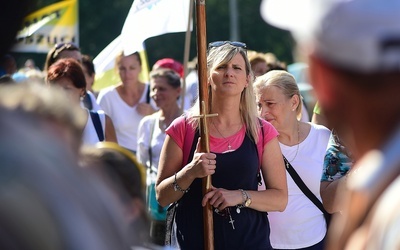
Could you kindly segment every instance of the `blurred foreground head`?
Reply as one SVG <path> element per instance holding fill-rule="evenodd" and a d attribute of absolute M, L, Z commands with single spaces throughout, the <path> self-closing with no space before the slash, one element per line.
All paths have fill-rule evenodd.
<path fill-rule="evenodd" d="M 320 105 L 329 123 L 329 127 L 333 127 L 339 135 L 351 134 L 347 130 L 354 130 L 359 150 L 351 150 L 361 154 L 365 153 L 368 149 L 380 146 L 386 138 L 388 134 L 392 133 L 400 119 L 400 102 L 398 96 L 400 88 L 400 0 L 301 0 L 297 1 L 279 0 L 264 0 L 261 6 L 261 13 L 264 19 L 271 24 L 283 29 L 291 31 L 298 45 L 298 52 L 307 58 L 309 65 L 309 75 Z M 372 132 L 379 136 L 374 137 L 370 136 Z M 364 142 L 370 138 L 375 141 Z M 358 130 L 361 125 L 364 130 Z"/>
<path fill-rule="evenodd" d="M 30 131 L 44 131 L 55 138 L 67 146 L 67 152 L 75 158 L 81 144 L 82 133 L 86 120 L 85 116 L 82 109 L 78 104 L 71 103 L 63 90 L 55 86 L 49 87 L 39 83 L 29 82 L 24 83 L 0 86 L 0 106 L 6 109 L 20 112 L 32 117 L 36 117 L 37 123 L 31 124 Z"/>
<path fill-rule="evenodd" d="M 138 162 L 134 154 L 130 151 L 113 142 L 98 142 L 95 147 L 91 146 L 82 147 L 81 154 L 80 165 L 86 169 L 95 173 L 102 180 L 109 183 L 114 189 L 115 195 L 118 201 L 120 201 L 124 208 L 123 216 L 130 226 L 129 233 L 132 246 L 143 246 L 149 243 L 149 222 L 145 202 L 145 176 L 146 172 L 145 167 Z"/>
<path fill-rule="evenodd" d="M 399 152 L 400 136 L 400 50 L 400 0 L 304 0 L 300 1 L 274 0 L 264 0 L 261 9 L 264 19 L 271 24 L 284 29 L 290 30 L 296 39 L 300 52 L 304 53 L 309 61 L 310 80 L 313 85 L 323 112 L 329 124 L 343 140 L 347 141 L 346 135 L 351 135 L 355 146 L 349 150 L 355 154 L 356 162 L 343 185 L 345 192 L 339 194 L 346 203 L 340 215 L 334 218 L 327 237 L 327 249 L 399 249 L 399 238 L 393 235 L 399 235 L 400 221 L 398 188 L 400 183 L 400 156 Z"/>
<path fill-rule="evenodd" d="M 307 53 L 311 54 L 336 67 L 355 72 L 363 73 L 400 72 L 400 14 L 400 2 L 396 0 L 388 0 L 384 1 L 376 0 L 303 0 L 299 1 L 281 0 L 264 0 L 261 6 L 261 14 L 267 22 L 277 27 L 291 31 L 301 49 Z"/>
<path fill-rule="evenodd" d="M 91 249 L 95 250 L 120 249 L 130 249 L 126 234 L 126 225 L 121 215 L 122 208 L 117 203 L 111 202 L 114 198 L 108 187 L 90 176 L 77 166 L 75 158 L 68 154 L 68 146 L 51 132 L 43 127 L 43 118 L 22 109 L 8 109 L 0 106 L 0 181 L 0 249 L 19 250 L 40 250 Z"/>

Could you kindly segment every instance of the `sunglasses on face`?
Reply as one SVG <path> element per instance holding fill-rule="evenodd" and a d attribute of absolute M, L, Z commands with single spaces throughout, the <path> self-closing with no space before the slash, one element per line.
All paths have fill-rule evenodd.
<path fill-rule="evenodd" d="M 232 46 L 244 49 L 245 50 L 247 50 L 247 45 L 245 43 L 236 41 L 217 41 L 209 43 L 208 48 L 209 49 L 222 46 L 226 44 L 232 45 Z"/>

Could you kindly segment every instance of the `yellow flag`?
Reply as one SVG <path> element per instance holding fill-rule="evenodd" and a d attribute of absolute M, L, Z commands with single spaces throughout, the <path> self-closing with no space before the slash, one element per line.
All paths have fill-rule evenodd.
<path fill-rule="evenodd" d="M 27 16 L 24 20 L 22 29 L 18 32 L 17 41 L 12 51 L 17 52 L 47 53 L 55 44 L 65 42 L 73 42 L 79 45 L 78 13 L 78 4 L 77 0 L 65 0 L 45 7 Z"/>

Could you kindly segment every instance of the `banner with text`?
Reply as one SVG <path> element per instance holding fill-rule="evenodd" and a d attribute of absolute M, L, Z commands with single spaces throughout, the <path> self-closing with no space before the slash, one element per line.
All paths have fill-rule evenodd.
<path fill-rule="evenodd" d="M 27 16 L 24 20 L 22 29 L 17 33 L 16 44 L 11 51 L 18 52 L 47 53 L 55 44 L 65 42 L 73 42 L 79 44 L 78 12 L 78 0 L 65 0 L 45 7 Z"/>

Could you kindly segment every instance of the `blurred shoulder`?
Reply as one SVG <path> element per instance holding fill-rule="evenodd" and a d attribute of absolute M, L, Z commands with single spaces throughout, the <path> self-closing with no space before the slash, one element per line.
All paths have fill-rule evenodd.
<path fill-rule="evenodd" d="M 116 91 L 116 87 L 118 86 L 115 85 L 111 85 L 113 86 L 109 86 L 100 90 L 98 96 L 97 100 L 98 99 L 100 99 L 107 95 L 108 95 L 113 92 Z"/>

